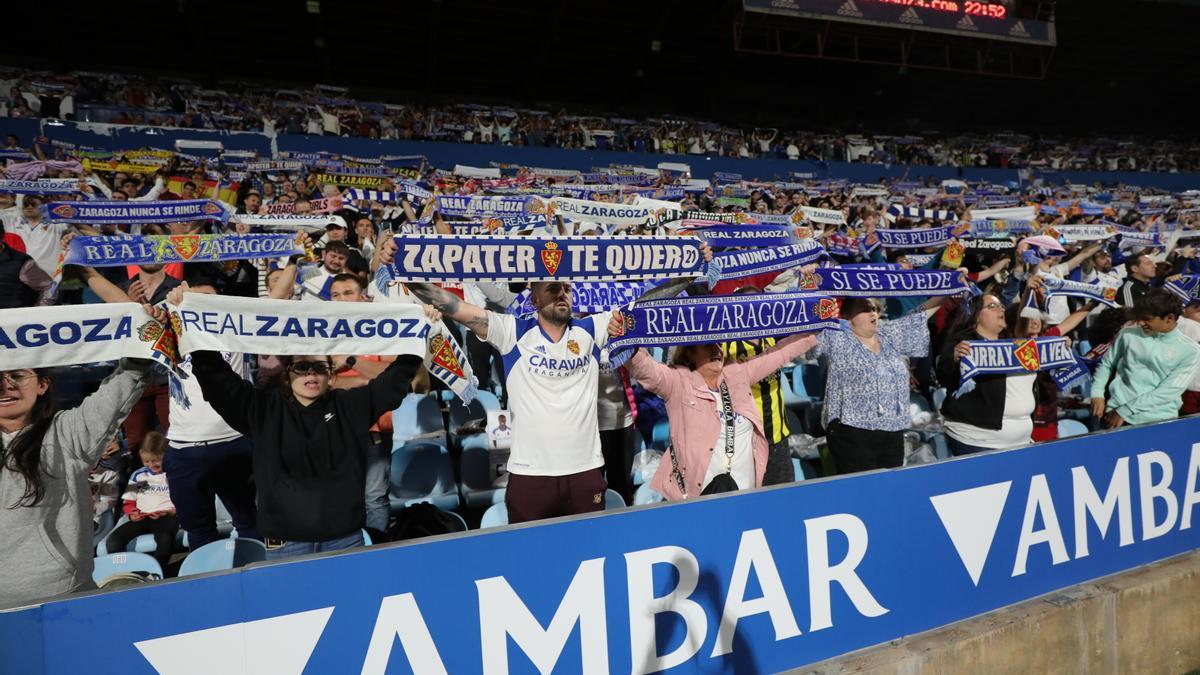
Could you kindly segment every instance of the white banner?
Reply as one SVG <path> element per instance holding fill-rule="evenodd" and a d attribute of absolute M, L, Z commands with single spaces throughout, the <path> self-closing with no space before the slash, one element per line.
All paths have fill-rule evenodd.
<path fill-rule="evenodd" d="M 1032 220 L 1036 219 L 1038 215 L 1036 206 L 1026 206 L 1024 207 L 1015 207 L 988 209 L 970 209 L 971 219 L 1021 220 Z"/>
<path fill-rule="evenodd" d="M 137 303 L 110 303 L 0 310 L 0 370 L 6 370 L 95 363 L 127 358 L 153 359 L 169 365 L 176 354 L 174 335 L 151 317 Z"/>
<path fill-rule="evenodd" d="M 556 197 L 550 200 L 555 215 L 560 215 L 570 220 L 616 225 L 640 225 L 649 218 L 653 210 L 647 206 L 629 205 L 583 200 L 561 197 Z M 675 204 L 673 208 L 679 208 Z"/>
<path fill-rule="evenodd" d="M 808 220 L 815 222 L 824 224 L 841 225 L 846 223 L 843 213 L 839 210 L 831 209 L 827 209 L 805 206 L 800 206 L 801 209 Z"/>

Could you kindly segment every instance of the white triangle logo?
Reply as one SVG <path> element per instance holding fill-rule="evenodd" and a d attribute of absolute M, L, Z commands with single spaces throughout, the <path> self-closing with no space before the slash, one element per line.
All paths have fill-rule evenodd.
<path fill-rule="evenodd" d="M 923 24 L 923 21 L 917 13 L 910 7 L 900 15 L 899 19 L 901 22 L 915 24 Z"/>
<path fill-rule="evenodd" d="M 245 675 L 269 673 L 273 675 L 301 675 L 334 609 L 328 607 L 320 609 L 189 632 L 138 642 L 133 644 L 159 675 L 201 675 L 215 673 L 226 675 Z"/>
<path fill-rule="evenodd" d="M 977 586 L 988 556 L 1012 482 L 1008 481 L 930 497 L 932 503 L 964 566 L 973 582 Z"/>
<path fill-rule="evenodd" d="M 1025 37 L 1029 37 L 1029 34 L 1023 25 L 1023 21 L 1018 21 L 1010 30 L 1010 35 Z"/>
<path fill-rule="evenodd" d="M 977 31 L 978 29 L 969 15 L 964 15 L 960 21 L 956 24 L 956 28 L 960 30 L 968 30 Z"/>

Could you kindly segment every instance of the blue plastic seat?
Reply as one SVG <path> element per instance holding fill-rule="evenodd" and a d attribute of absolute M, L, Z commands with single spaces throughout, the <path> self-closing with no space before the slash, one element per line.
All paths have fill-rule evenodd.
<path fill-rule="evenodd" d="M 266 547 L 262 542 L 253 539 L 235 538 L 211 542 L 190 553 L 184 560 L 180 568 L 179 577 L 237 568 L 253 562 L 266 560 Z"/>
<path fill-rule="evenodd" d="M 797 368 L 801 371 L 801 378 L 803 381 L 805 389 L 810 398 L 816 400 L 823 399 L 826 388 L 828 366 L 826 360 L 822 359 L 814 364 L 805 364 Z"/>
<path fill-rule="evenodd" d="M 442 434 L 442 442 L 445 443 L 445 428 L 437 395 L 408 394 L 393 414 L 393 437 L 394 449 L 399 448 L 412 439 L 429 434 Z"/>
<path fill-rule="evenodd" d="M 143 553 L 129 552 L 99 556 L 94 561 L 94 567 L 92 575 L 93 581 L 98 585 L 111 576 L 124 573 L 145 572 L 151 574 L 155 580 L 164 578 L 163 570 L 157 560 L 151 556 Z"/>
<path fill-rule="evenodd" d="M 664 496 L 652 489 L 648 483 L 640 486 L 634 495 L 634 506 L 657 503 L 666 501 Z"/>
<path fill-rule="evenodd" d="M 492 456 L 490 438 L 485 432 L 464 437 L 460 441 L 462 449 L 460 460 L 460 485 L 463 502 L 469 507 L 491 505 L 504 498 L 504 488 L 494 484 L 493 477 L 497 473 L 491 464 Z"/>
<path fill-rule="evenodd" d="M 613 510 L 626 508 L 626 504 L 623 497 L 613 489 L 606 489 L 605 496 L 605 510 Z"/>
<path fill-rule="evenodd" d="M 453 475 L 453 466 L 447 448 L 435 442 L 420 441 L 406 444 L 396 449 L 392 454 L 389 499 L 392 511 L 398 511 L 406 506 L 427 501 L 448 512 L 460 506 L 460 496 Z"/>
<path fill-rule="evenodd" d="M 482 516 L 480 524 L 480 529 L 485 529 L 504 526 L 508 524 L 508 514 L 506 505 L 502 500 L 487 509 Z"/>
<path fill-rule="evenodd" d="M 1063 419 L 1058 421 L 1058 435 L 1061 439 L 1073 436 L 1084 435 L 1089 432 L 1088 427 L 1083 423 L 1077 420 L 1071 419 Z"/>
<path fill-rule="evenodd" d="M 933 391 L 932 400 L 933 407 L 936 412 L 940 412 L 945 400 L 947 396 L 947 392 L 946 388 L 942 387 Z"/>
<path fill-rule="evenodd" d="M 490 391 L 485 390 L 481 390 L 477 392 L 475 399 L 480 402 L 486 411 L 497 411 L 501 410 L 500 402 L 496 394 Z"/>
<path fill-rule="evenodd" d="M 142 534 L 134 538 L 127 544 L 125 552 L 154 553 L 157 549 L 157 545 L 152 534 Z M 130 521 L 128 515 L 122 515 L 106 535 L 96 543 L 96 556 L 102 556 L 117 552 L 110 552 L 107 548 L 107 534 L 111 534 L 111 531 Z M 181 550 L 186 547 L 186 534 L 182 529 L 177 533 L 175 548 Z"/>

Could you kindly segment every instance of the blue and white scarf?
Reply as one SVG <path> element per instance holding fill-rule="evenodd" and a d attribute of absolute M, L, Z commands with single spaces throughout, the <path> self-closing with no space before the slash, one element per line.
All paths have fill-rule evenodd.
<path fill-rule="evenodd" d="M 947 245 L 954 236 L 954 232 L 959 228 L 953 225 L 924 229 L 876 229 L 875 232 L 881 245 L 886 248 L 915 248 L 938 247 Z"/>
<path fill-rule="evenodd" d="M 1157 231 L 1143 231 L 1128 227 L 1118 225 L 1116 228 L 1117 233 L 1121 235 L 1121 239 L 1118 245 L 1120 248 L 1141 247 L 1159 247 L 1163 245 L 1160 235 Z"/>
<path fill-rule="evenodd" d="M 940 221 L 955 219 L 956 215 L 953 211 L 946 209 L 935 209 L 909 205 L 909 206 L 894 204 L 888 208 L 887 213 L 894 219 L 903 217 L 911 219 L 928 219 Z"/>
<path fill-rule="evenodd" d="M 1031 234 L 1033 230 L 1031 221 L 1012 221 L 996 219 L 972 219 L 969 237 L 979 239 L 997 237 L 1020 236 Z"/>
<path fill-rule="evenodd" d="M 1111 226 L 1104 224 L 1061 224 L 1052 226 L 1053 231 L 1068 241 L 1099 241 L 1106 240 L 1114 236 L 1115 232 Z"/>
<path fill-rule="evenodd" d="M 438 210 L 442 215 L 453 216 L 502 216 L 525 215 L 537 212 L 543 208 L 541 200 L 531 197 L 462 196 L 443 196 L 436 197 L 436 205 Z"/>
<path fill-rule="evenodd" d="M 1076 297 L 1095 301 L 1111 307 L 1116 307 L 1120 305 L 1116 300 L 1118 292 L 1118 288 L 1061 279 L 1050 275 L 1041 275 L 1047 298 L 1058 296 Z"/>
<path fill-rule="evenodd" d="M 837 302 L 831 298 L 802 293 L 764 293 L 766 294 L 687 297 L 640 302 L 622 311 L 623 322 L 618 336 L 610 339 L 608 346 L 613 355 L 609 362 L 616 363 L 623 361 L 615 352 L 634 347 L 699 344 L 756 339 L 839 327 Z"/>
<path fill-rule="evenodd" d="M 392 274 L 395 280 L 430 282 L 459 281 L 619 281 L 689 277 L 719 274 L 719 265 L 706 265 L 701 254 L 701 241 L 694 237 L 666 236 L 601 237 L 583 236 L 547 238 L 494 236 L 398 235 L 394 238 L 398 247 Z"/>
<path fill-rule="evenodd" d="M 969 340 L 970 352 L 960 360 L 961 386 L 953 394 L 956 398 L 971 391 L 975 386 L 974 377 L 983 374 L 1021 374 L 1076 366 L 1076 359 L 1065 337 L 1041 337 L 1037 338 L 998 340 Z"/>
<path fill-rule="evenodd" d="M 610 225 L 623 225 L 630 226 L 644 224 L 653 214 L 655 209 L 648 206 L 630 205 L 582 200 L 563 197 L 555 197 L 550 202 L 552 212 L 570 220 L 600 223 Z M 673 210 L 672 214 L 679 212 Z"/>
<path fill-rule="evenodd" d="M 167 367 L 173 367 L 178 357 L 174 334 L 170 329 L 152 318 L 136 303 L 101 303 L 80 305 L 8 309 L 0 310 L 0 360 L 6 369 L 39 368 L 111 361 L 126 358 L 151 359 Z"/>
<path fill-rule="evenodd" d="M 343 196 L 350 201 L 368 200 L 384 203 L 396 203 L 402 201 L 405 195 L 415 200 L 425 201 L 434 198 L 432 192 L 411 181 L 401 181 L 396 185 L 399 189 L 395 192 L 391 192 L 353 188 L 347 189 Z"/>
<path fill-rule="evenodd" d="M 572 285 L 572 311 L 576 313 L 591 314 L 607 311 L 630 304 L 646 291 L 654 286 L 655 282 L 580 282 Z M 510 305 L 506 311 L 517 316 L 526 316 L 536 314 L 536 309 L 532 303 L 530 290 L 524 290 Z"/>
<path fill-rule="evenodd" d="M 824 258 L 828 258 L 828 253 L 820 244 L 810 239 L 775 248 L 761 248 L 737 251 L 722 252 L 714 255 L 714 261 L 720 265 L 722 279 L 735 279 L 793 268 L 814 263 Z"/>
<path fill-rule="evenodd" d="M 689 227 L 688 223 L 694 223 L 698 221 L 685 221 L 680 231 L 694 232 L 712 247 L 777 247 L 795 242 L 794 228 L 776 226 L 754 225 L 732 225 L 716 223 L 700 227 Z"/>
<path fill-rule="evenodd" d="M 134 235 L 112 236 L 77 236 L 71 239 L 63 261 L 63 265 L 81 265 L 91 267 L 119 267 L 129 265 L 160 264 L 183 262 L 211 262 L 283 257 L 305 253 L 304 249 L 291 234 L 227 234 L 223 235 Z"/>
<path fill-rule="evenodd" d="M 972 285 L 960 272 L 945 270 L 879 270 L 842 266 L 835 268 L 827 268 L 803 274 L 798 278 L 798 290 L 806 293 L 819 292 L 838 297 L 923 297 L 960 295 L 971 292 Z"/>
<path fill-rule="evenodd" d="M 96 225 L 111 224 L 147 224 L 202 220 L 216 220 L 225 223 L 233 212 L 228 205 L 218 201 L 206 200 L 187 200 L 144 202 L 112 201 L 105 200 L 53 202 L 44 207 L 49 220 L 56 222 Z"/>
<path fill-rule="evenodd" d="M 268 160 L 264 161 L 249 161 L 244 164 L 245 171 L 252 172 L 297 172 L 302 170 L 305 166 L 303 162 L 295 160 Z"/>
<path fill-rule="evenodd" d="M 28 195 L 35 194 L 71 194 L 81 192 L 78 178 L 52 178 L 50 179 L 28 180 L 16 180 L 6 179 L 0 180 L 0 193 L 24 194 Z"/>
<path fill-rule="evenodd" d="M 805 206 L 801 206 L 800 209 L 807 220 L 818 223 L 833 225 L 842 225 L 846 224 L 844 215 L 841 210 L 820 208 Z"/>
<path fill-rule="evenodd" d="M 1200 275 L 1183 275 L 1176 279 L 1168 281 L 1164 284 L 1163 288 L 1171 292 L 1180 298 L 1185 304 L 1191 302 L 1200 298 Z"/>

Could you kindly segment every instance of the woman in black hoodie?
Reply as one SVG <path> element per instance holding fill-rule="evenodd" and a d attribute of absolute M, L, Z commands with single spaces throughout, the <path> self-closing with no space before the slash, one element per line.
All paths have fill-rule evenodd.
<path fill-rule="evenodd" d="M 233 372 L 218 352 L 198 351 L 191 354 L 193 370 L 206 400 L 231 427 L 252 439 L 255 478 L 258 498 L 258 526 L 266 541 L 269 560 L 363 545 L 361 530 L 365 521 L 364 487 L 366 475 L 366 449 L 372 445 L 368 430 L 384 412 L 395 409 L 410 391 L 410 382 L 424 361 L 420 356 L 402 355 L 366 386 L 334 391 L 330 386 L 336 376 L 329 356 L 297 356 L 286 359 L 285 386 L 256 387 Z"/>

